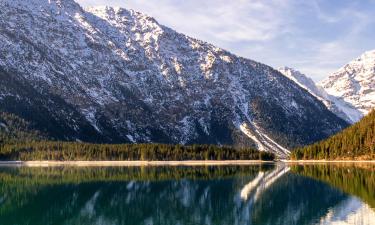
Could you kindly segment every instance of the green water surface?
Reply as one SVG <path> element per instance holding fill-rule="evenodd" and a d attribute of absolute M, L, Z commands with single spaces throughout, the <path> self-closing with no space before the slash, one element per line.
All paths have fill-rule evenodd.
<path fill-rule="evenodd" d="M 47 225 L 72 224 L 83 225 L 87 224 L 166 225 L 237 225 L 248 224 L 261 225 L 348 224 L 362 225 L 375 224 L 375 165 L 368 164 L 352 165 L 297 165 L 268 164 L 264 165 L 203 167 L 45 167 L 41 168 L 19 167 L 0 167 L 0 225 Z"/>

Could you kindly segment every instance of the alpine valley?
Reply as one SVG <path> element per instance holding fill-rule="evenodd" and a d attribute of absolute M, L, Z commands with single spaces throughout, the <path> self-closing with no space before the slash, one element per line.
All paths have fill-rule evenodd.
<path fill-rule="evenodd" d="M 120 8 L 101 7 L 84 9 L 72 0 L 0 0 L 0 110 L 9 118 L 15 118 L 40 133 L 54 140 L 80 141 L 99 143 L 130 143 L 213 144 L 255 148 L 276 153 L 279 157 L 287 157 L 289 149 L 321 140 L 343 129 L 358 119 L 374 104 L 373 91 L 374 83 L 368 83 L 372 68 L 361 65 L 374 55 L 373 53 L 350 64 L 331 76 L 317 88 L 304 87 L 268 66 L 251 60 L 239 57 L 213 45 L 188 37 L 160 24 L 152 18 L 141 13 Z M 366 84 L 368 89 L 361 89 L 358 84 Z M 4 121 L 0 124 L 5 129 L 8 125 Z M 355 70 L 364 72 L 355 76 Z"/>

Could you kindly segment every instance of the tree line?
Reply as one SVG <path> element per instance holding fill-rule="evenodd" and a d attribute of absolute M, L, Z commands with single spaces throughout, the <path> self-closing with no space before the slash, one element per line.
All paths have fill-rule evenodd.
<path fill-rule="evenodd" d="M 0 160 L 20 160 L 24 161 L 33 160 L 82 161 L 124 160 L 169 161 L 196 160 L 260 160 L 271 161 L 275 159 L 275 155 L 271 153 L 261 152 L 255 149 L 247 148 L 242 148 L 238 149 L 228 146 L 204 145 L 193 145 L 189 146 L 164 144 L 96 144 L 73 142 L 43 141 L 7 144 L 1 146 L 0 153 Z"/>
<path fill-rule="evenodd" d="M 324 160 L 343 159 L 350 159 L 375 160 L 375 109 L 360 121 L 352 126 L 333 136 L 327 139 L 311 145 L 295 149 L 291 155 L 291 159 L 298 159 L 309 160 L 313 159 L 317 160 L 326 159 Z"/>
<path fill-rule="evenodd" d="M 261 152 L 255 149 L 247 148 L 236 148 L 228 146 L 202 145 L 193 145 L 189 146 L 165 144 L 96 144 L 76 142 L 53 141 L 38 131 L 36 131 L 30 123 L 15 115 L 10 113 L 0 112 L 0 160 L 57 160 L 61 161 L 74 160 L 82 160 L 86 161 L 91 160 L 134 160 L 159 161 L 174 160 L 178 161 L 185 160 L 275 160 L 275 155 L 271 153 Z"/>

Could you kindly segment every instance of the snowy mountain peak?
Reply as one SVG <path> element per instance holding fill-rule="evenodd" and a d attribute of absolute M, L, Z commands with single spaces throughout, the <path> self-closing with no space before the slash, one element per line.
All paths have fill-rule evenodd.
<path fill-rule="evenodd" d="M 112 25 L 119 28 L 124 28 L 124 26 L 129 26 L 129 25 L 133 26 L 132 31 L 140 30 L 144 32 L 156 33 L 160 32 L 164 29 L 166 29 L 166 27 L 161 26 L 154 18 L 145 14 L 132 10 L 130 10 L 119 7 L 100 6 L 98 7 L 91 7 L 85 8 L 86 12 L 91 13 L 96 16 L 108 22 Z"/>
<path fill-rule="evenodd" d="M 373 50 L 368 51 L 363 54 L 357 59 L 356 60 L 356 61 L 360 61 L 363 62 L 364 65 L 372 67 L 375 66 L 374 64 L 375 62 L 375 49 Z"/>
<path fill-rule="evenodd" d="M 28 1 L 22 0 L 2 0 L 1 2 L 6 5 L 9 6 L 20 8 L 28 9 L 34 11 L 36 11 L 42 9 L 48 9 L 46 8 L 53 9 L 66 9 L 64 10 L 71 9 L 81 9 L 80 5 L 73 0 L 26 0 Z"/>
<path fill-rule="evenodd" d="M 307 76 L 296 70 L 288 67 L 282 67 L 277 70 L 287 77 L 306 90 L 325 104 L 328 109 L 329 109 L 338 116 L 350 123 L 354 123 L 358 121 L 362 117 L 362 113 L 357 109 L 350 104 L 336 97 L 329 94 L 321 87 L 315 84 L 313 80 Z"/>
<path fill-rule="evenodd" d="M 331 75 L 325 80 L 318 84 L 325 89 L 329 94 L 341 99 L 345 101 L 361 111 L 362 116 L 367 114 L 371 109 L 375 108 L 375 50 L 366 52 L 356 59 L 347 64 Z"/>

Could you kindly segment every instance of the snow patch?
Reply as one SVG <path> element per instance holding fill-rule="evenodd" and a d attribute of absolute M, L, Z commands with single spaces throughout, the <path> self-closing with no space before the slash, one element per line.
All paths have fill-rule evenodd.
<path fill-rule="evenodd" d="M 131 141 L 132 143 L 136 143 L 136 142 L 133 136 L 129 134 L 125 136 L 130 140 L 128 141 Z"/>
<path fill-rule="evenodd" d="M 95 117 L 96 111 L 96 110 L 92 108 L 88 108 L 90 109 L 86 109 L 82 110 L 83 115 L 84 115 L 87 120 L 95 129 L 96 130 L 101 133 L 101 131 L 98 126 L 97 124 L 96 115 Z"/>

